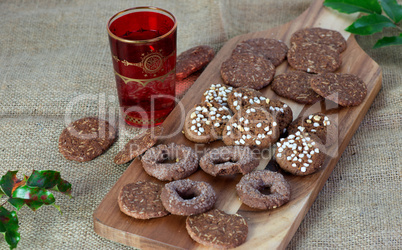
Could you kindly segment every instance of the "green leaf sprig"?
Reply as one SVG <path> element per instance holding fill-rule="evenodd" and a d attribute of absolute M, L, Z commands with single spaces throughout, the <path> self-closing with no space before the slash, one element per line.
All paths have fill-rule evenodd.
<path fill-rule="evenodd" d="M 34 211 L 35 211 L 43 205 L 51 205 L 58 209 L 61 214 L 60 207 L 54 204 L 55 200 L 53 193 L 49 191 L 57 191 L 69 196 L 71 199 L 71 184 L 61 178 L 59 172 L 50 170 L 34 170 L 30 176 L 25 176 L 21 181 L 16 176 L 18 171 L 8 171 L 0 180 L 0 198 L 4 195 L 8 197 L 4 204 L 0 204 L 0 232 L 4 234 L 6 242 L 8 243 L 11 249 L 16 248 L 17 245 L 20 239 L 18 219 L 16 212 L 7 210 L 4 206 L 7 202 L 13 206 L 18 212 L 25 204 Z"/>
<path fill-rule="evenodd" d="M 398 36 L 384 37 L 377 41 L 373 48 L 377 48 L 394 45 L 402 45 L 402 28 L 397 25 L 402 19 L 402 5 L 398 4 L 396 0 L 325 0 L 323 5 L 339 11 L 340 12 L 349 14 L 359 12 L 368 14 L 362 16 L 349 26 L 345 30 L 351 33 L 359 35 L 370 35 L 375 33 L 382 32 L 384 28 L 393 28 L 400 31 Z"/>

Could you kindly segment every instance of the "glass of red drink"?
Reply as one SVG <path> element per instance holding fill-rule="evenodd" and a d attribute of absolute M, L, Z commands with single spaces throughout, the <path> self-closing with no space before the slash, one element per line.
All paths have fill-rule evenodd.
<path fill-rule="evenodd" d="M 151 127 L 162 123 L 175 106 L 175 77 L 176 55 L 176 35 L 177 25 L 176 18 L 169 12 L 159 8 L 153 7 L 137 7 L 122 11 L 113 16 L 108 22 L 107 26 L 115 76 L 120 105 L 124 119 L 128 124 L 140 127 Z"/>

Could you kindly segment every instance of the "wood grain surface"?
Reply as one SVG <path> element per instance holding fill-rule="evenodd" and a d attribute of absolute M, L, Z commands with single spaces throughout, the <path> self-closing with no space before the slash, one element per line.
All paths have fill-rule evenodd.
<path fill-rule="evenodd" d="M 246 242 L 238 248 L 245 249 L 282 249 L 286 247 L 309 209 L 328 178 L 380 89 L 381 88 L 382 74 L 380 67 L 359 47 L 353 36 L 343 30 L 358 17 L 354 15 L 343 15 L 323 7 L 322 0 L 316 0 L 305 12 L 296 19 L 279 27 L 264 31 L 247 34 L 235 37 L 228 41 L 217 54 L 215 58 L 205 70 L 163 124 L 165 137 L 157 143 L 164 143 L 173 142 L 190 146 L 198 151 L 202 151 L 204 147 L 216 147 L 224 144 L 220 141 L 206 145 L 197 145 L 187 140 L 181 132 L 185 115 L 195 104 L 199 102 L 204 91 L 213 83 L 222 83 L 220 72 L 220 64 L 229 57 L 236 44 L 244 40 L 261 37 L 278 39 L 283 41 L 289 46 L 290 35 L 303 27 L 322 27 L 340 31 L 347 40 L 347 50 L 342 53 L 342 65 L 338 72 L 356 74 L 367 84 L 368 90 L 367 97 L 360 106 L 349 108 L 341 108 L 329 101 L 325 101 L 311 105 L 301 105 L 289 100 L 276 96 L 269 86 L 260 91 L 267 97 L 284 101 L 292 108 L 295 118 L 304 113 L 308 114 L 320 111 L 329 115 L 339 123 L 338 141 L 328 148 L 328 155 L 321 171 L 309 176 L 299 177 L 283 173 L 285 177 L 291 184 L 291 201 L 280 208 L 268 211 L 258 211 L 240 203 L 236 193 L 235 186 L 240 179 L 240 175 L 228 177 L 213 177 L 200 170 L 188 178 L 205 181 L 212 185 L 218 196 L 215 207 L 229 213 L 238 213 L 245 217 L 249 226 L 249 234 Z M 131 218 L 120 212 L 117 202 L 117 197 L 120 190 L 125 184 L 142 180 L 151 180 L 159 183 L 155 178 L 148 176 L 142 168 L 140 160 L 136 158 L 130 165 L 115 185 L 105 197 L 93 215 L 95 232 L 105 238 L 142 249 L 182 249 L 205 248 L 188 237 L 185 227 L 185 216 L 170 215 L 162 218 L 147 220 L 139 220 Z M 273 147 L 261 161 L 258 169 L 264 169 L 275 149 Z M 286 72 L 289 67 L 286 62 L 278 66 L 276 74 Z"/>

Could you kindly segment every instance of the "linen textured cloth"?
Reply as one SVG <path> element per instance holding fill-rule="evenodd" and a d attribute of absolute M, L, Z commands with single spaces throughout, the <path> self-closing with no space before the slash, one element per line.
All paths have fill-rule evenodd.
<path fill-rule="evenodd" d="M 113 158 L 126 142 L 142 130 L 128 127 L 119 132 L 121 137 L 106 153 L 92 161 L 84 163 L 68 161 L 58 152 L 58 137 L 66 125 L 66 113 L 73 120 L 87 116 L 106 115 L 118 117 L 118 101 L 106 28 L 107 20 L 117 12 L 134 6 L 157 6 L 171 11 L 178 18 L 178 53 L 197 45 L 211 45 L 217 52 L 227 40 L 237 35 L 268 29 L 291 21 L 309 7 L 311 0 L 229 0 L 163 0 L 158 1 L 120 0 L 107 1 L 87 0 L 1 0 L 0 6 L 0 174 L 4 175 L 9 170 L 19 170 L 19 174 L 30 174 L 33 169 L 52 169 L 61 172 L 62 177 L 72 183 L 74 199 L 56 194 L 56 204 L 60 205 L 63 215 L 51 206 L 42 207 L 36 213 L 25 207 L 18 212 L 21 237 L 19 249 L 124 249 L 129 247 L 102 238 L 93 231 L 92 214 L 103 198 L 129 165 L 114 165 Z M 401 131 L 402 57 L 402 47 L 388 47 L 375 50 L 371 49 L 380 34 L 366 37 L 356 37 L 359 44 L 383 69 L 383 83 L 382 88 L 349 145 L 288 246 L 289 249 L 347 248 L 370 249 L 397 249 L 402 247 Z M 9 248 L 4 239 L 0 236 L 0 248 Z M 385 31 L 385 36 L 391 36 L 393 31 Z"/>

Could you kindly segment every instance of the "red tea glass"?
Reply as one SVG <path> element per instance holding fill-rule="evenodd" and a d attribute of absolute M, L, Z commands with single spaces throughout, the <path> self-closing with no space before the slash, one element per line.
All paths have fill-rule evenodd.
<path fill-rule="evenodd" d="M 113 62 L 114 71 L 119 99 L 124 119 L 128 124 L 140 127 L 151 127 L 162 123 L 175 106 L 175 77 L 176 55 L 176 35 L 177 25 L 176 18 L 169 12 L 159 8 L 153 7 L 137 7 L 122 11 L 113 16 L 108 22 L 107 27 Z"/>

